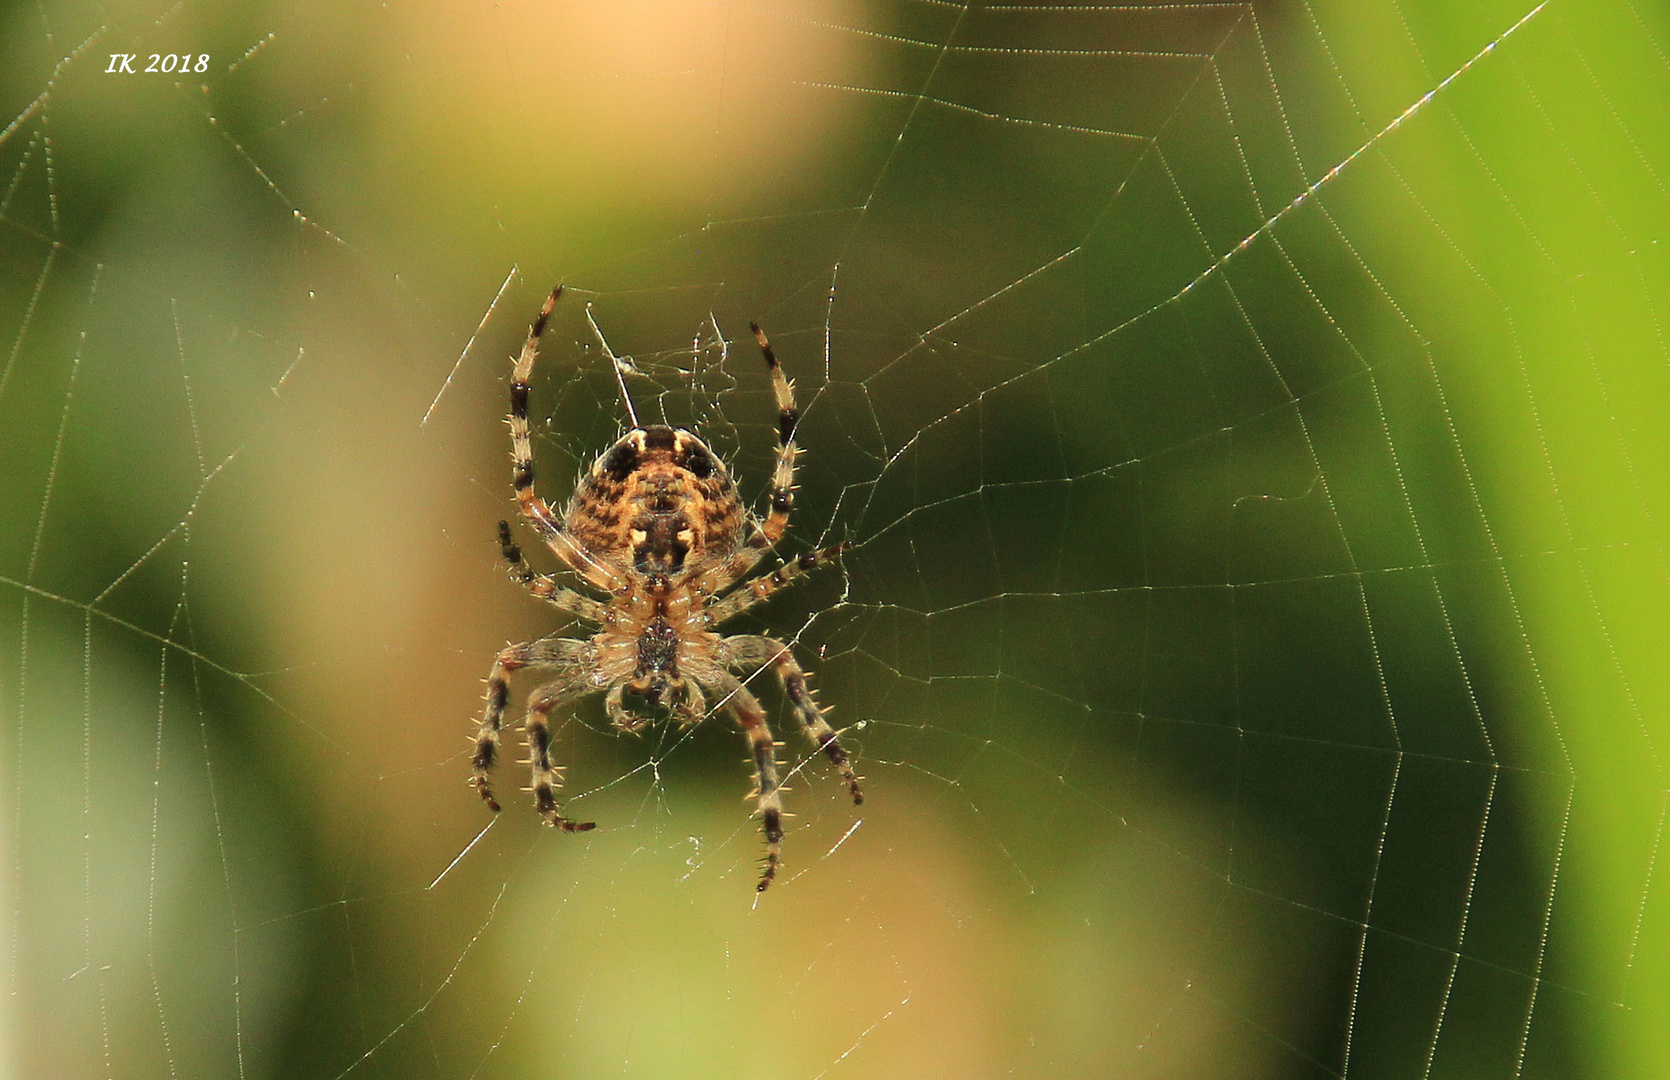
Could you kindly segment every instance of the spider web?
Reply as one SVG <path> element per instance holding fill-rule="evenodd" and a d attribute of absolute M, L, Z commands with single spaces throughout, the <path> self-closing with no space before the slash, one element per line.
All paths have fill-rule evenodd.
<path fill-rule="evenodd" d="M 0 707 L 5 715 L 6 1076 L 1653 1076 L 1664 1066 L 1666 910 L 1655 876 L 1665 817 L 1666 384 L 1667 32 L 1660 12 L 1628 0 L 989 6 L 933 0 L 785 5 L 620 4 L 250 8 L 47 3 L 6 13 L 0 158 Z M 801 398 L 801 486 L 784 558 L 844 539 L 847 556 L 734 625 L 792 640 L 868 780 L 861 810 L 796 735 L 769 679 L 754 679 L 784 739 L 791 818 L 780 882 L 760 898 L 742 738 L 723 720 L 617 738 L 592 699 L 560 728 L 568 806 L 601 827 L 581 837 L 541 830 L 523 797 L 492 822 L 464 784 L 481 678 L 495 649 L 557 628 L 502 576 L 493 524 L 511 513 L 503 417 L 508 360 L 553 281 L 569 285 L 534 372 L 540 490 L 553 502 L 625 423 L 618 375 L 640 417 L 700 429 L 759 506 L 773 453 L 774 406 L 746 323 L 765 325 Z M 208 53 L 206 73 L 107 73 L 110 53 Z"/>

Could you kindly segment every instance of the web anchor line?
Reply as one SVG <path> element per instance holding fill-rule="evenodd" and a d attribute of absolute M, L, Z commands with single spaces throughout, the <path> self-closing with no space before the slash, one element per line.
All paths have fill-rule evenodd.
<path fill-rule="evenodd" d="M 518 264 L 513 264 L 475 329 L 470 336 L 440 388 L 420 421 L 419 428 L 425 427 L 433 414 L 446 390 L 450 387 L 460 368 L 518 272 Z M 280 384 L 290 375 L 288 369 Z"/>
<path fill-rule="evenodd" d="M 614 354 L 594 317 L 591 303 L 587 302 L 584 309 L 587 320 L 605 354 L 608 359 L 617 384 L 621 400 L 634 430 L 642 426 L 625 382 L 624 374 L 628 373 L 637 374 L 637 370 L 629 359 L 620 357 Z"/>
<path fill-rule="evenodd" d="M 1403 110 L 1400 114 L 1321 176 L 1182 288 L 1171 300 L 1180 299 L 1223 267 L 1234 257 L 1245 250 L 1291 212 L 1304 204 L 1322 188 L 1338 177 L 1355 161 L 1423 109 L 1452 83 L 1490 53 L 1544 9 L 1551 0 L 1544 0 L 1496 38 L 1487 43 L 1463 64 Z"/>

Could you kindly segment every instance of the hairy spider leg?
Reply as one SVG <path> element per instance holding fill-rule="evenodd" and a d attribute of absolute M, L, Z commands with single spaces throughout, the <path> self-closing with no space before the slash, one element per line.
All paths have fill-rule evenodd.
<path fill-rule="evenodd" d="M 767 852 L 757 890 L 765 891 L 774 879 L 780 864 L 783 813 L 775 752 L 776 743 L 768 725 L 765 712 L 757 698 L 735 678 L 726 673 L 716 686 L 727 699 L 726 704 L 748 736 L 756 772 L 756 788 L 754 792 L 767 846 Z"/>
<path fill-rule="evenodd" d="M 537 356 L 539 341 L 562 290 L 560 283 L 549 296 L 533 323 L 513 370 L 510 392 L 510 412 L 507 419 L 512 441 L 513 485 L 521 513 L 563 562 L 593 585 L 611 592 L 617 583 L 614 574 L 579 546 L 567 533 L 551 508 L 534 490 L 534 468 L 527 411 L 531 372 Z"/>
<path fill-rule="evenodd" d="M 846 785 L 855 805 L 862 805 L 863 799 L 859 778 L 851 766 L 848 755 L 826 718 L 828 710 L 818 704 L 807 684 L 807 676 L 784 645 L 776 660 L 776 670 L 785 692 L 800 718 L 806 734 L 811 741 L 823 751 Z"/>
<path fill-rule="evenodd" d="M 796 579 L 816 568 L 833 562 L 850 547 L 850 543 L 843 542 L 824 549 L 804 554 L 792 562 L 786 563 L 771 573 L 754 579 L 738 590 L 715 603 L 708 611 L 709 625 L 719 625 L 759 604 L 779 590 L 794 583 Z"/>
<path fill-rule="evenodd" d="M 531 772 L 531 785 L 538 811 L 546 824 L 570 832 L 583 832 L 595 828 L 595 822 L 578 822 L 559 814 L 555 791 L 560 784 L 561 769 L 553 766 L 550 759 L 551 740 L 549 714 L 555 707 L 592 689 L 582 677 L 577 675 L 538 688 L 529 697 L 526 724 Z"/>
<path fill-rule="evenodd" d="M 769 511 L 764 521 L 755 523 L 753 533 L 742 546 L 716 567 L 692 576 L 699 579 L 695 587 L 698 591 L 716 594 L 750 571 L 778 541 L 786 530 L 793 505 L 795 461 L 799 451 L 795 442 L 795 432 L 799 417 L 791 383 L 784 374 L 766 335 L 757 323 L 750 322 L 750 327 L 770 371 L 778 413 L 778 431 L 779 449 L 768 493 Z"/>
<path fill-rule="evenodd" d="M 511 673 L 526 667 L 577 667 L 582 660 L 587 643 L 571 639 L 547 638 L 532 642 L 511 645 L 497 653 L 488 677 L 484 712 L 476 733 L 471 784 L 477 789 L 485 803 L 496 813 L 502 808 L 491 791 L 488 775 L 497 760 L 501 727 L 508 694 L 508 678 Z"/>
<path fill-rule="evenodd" d="M 793 386 L 786 378 L 765 334 L 757 323 L 750 323 L 750 327 L 770 370 L 778 413 L 779 450 L 771 482 L 769 497 L 769 513 L 756 535 L 749 540 L 750 546 L 763 550 L 774 546 L 786 529 L 793 504 L 794 463 L 798 452 L 795 443 L 795 431 L 799 416 L 793 393 Z"/>
<path fill-rule="evenodd" d="M 755 669 L 771 664 L 809 740 L 826 755 L 847 786 L 855 805 L 863 805 L 863 796 L 859 778 L 851 766 L 849 756 L 826 717 L 829 710 L 819 705 L 808 684 L 808 673 L 799 666 L 787 644 L 771 637 L 753 635 L 737 635 L 723 639 L 730 652 L 730 662 L 734 667 Z"/>
<path fill-rule="evenodd" d="M 508 522 L 501 520 L 497 525 L 502 554 L 509 566 L 511 579 L 524 586 L 532 595 L 548 602 L 564 613 L 602 625 L 607 622 L 607 607 L 601 603 L 561 584 L 554 577 L 535 570 L 524 561 L 519 547 L 514 543 Z"/>

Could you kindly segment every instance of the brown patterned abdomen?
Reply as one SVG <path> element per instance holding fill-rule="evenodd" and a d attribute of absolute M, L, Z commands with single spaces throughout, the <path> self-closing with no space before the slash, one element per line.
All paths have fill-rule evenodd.
<path fill-rule="evenodd" d="M 641 574 L 664 575 L 698 572 L 729 556 L 740 546 L 745 517 L 734 486 L 721 462 L 695 434 L 663 425 L 631 430 L 599 458 L 579 484 L 566 515 L 567 529 L 581 546 L 615 567 Z"/>

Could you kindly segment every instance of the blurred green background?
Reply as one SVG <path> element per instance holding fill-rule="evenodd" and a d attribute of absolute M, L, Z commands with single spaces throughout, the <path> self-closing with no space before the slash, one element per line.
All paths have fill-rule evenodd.
<path fill-rule="evenodd" d="M 1670 914 L 1659 860 L 1667 809 L 1670 306 L 1670 23 L 1660 6 L 1616 0 L 1313 0 L 1207 5 L 966 6 L 947 2 L 350 4 L 66 3 L 0 11 L 0 831 L 6 966 L 0 1076 L 477 1077 L 1652 1077 L 1670 1074 Z M 598 831 L 552 835 L 519 797 L 493 825 L 464 783 L 481 679 L 496 648 L 558 628 L 502 575 L 493 525 L 512 511 L 502 417 L 509 356 L 553 281 L 570 286 L 535 374 L 536 455 L 553 501 L 625 422 L 602 342 L 631 361 L 639 416 L 699 427 L 758 501 L 771 460 L 774 408 L 745 324 L 768 328 L 803 403 L 801 495 L 785 556 L 847 538 L 845 562 L 736 624 L 792 638 L 869 781 L 861 813 L 792 734 L 778 694 L 762 685 L 794 772 L 781 884 L 757 900 L 744 744 L 727 719 L 619 738 L 591 700 L 559 732 L 571 803 Z M 204 72 L 145 73 L 153 54 L 208 56 Z"/>

